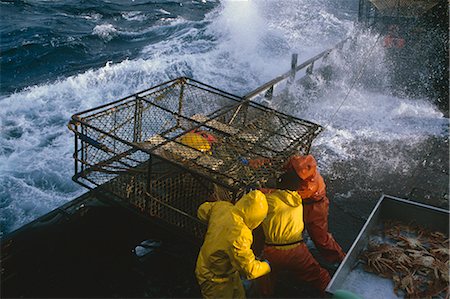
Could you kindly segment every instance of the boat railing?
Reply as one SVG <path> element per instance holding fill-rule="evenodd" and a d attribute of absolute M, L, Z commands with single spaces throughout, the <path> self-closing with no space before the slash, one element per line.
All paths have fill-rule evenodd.
<path fill-rule="evenodd" d="M 298 65 L 297 64 L 298 54 L 292 54 L 291 69 L 285 73 L 267 82 L 246 94 L 243 98 L 249 100 L 258 102 L 270 106 L 273 98 L 278 95 L 287 91 L 297 78 L 300 78 L 313 73 L 314 68 L 318 68 L 326 59 L 331 52 L 342 49 L 344 45 L 350 39 L 348 38 L 338 42 L 335 46 L 324 51 Z"/>

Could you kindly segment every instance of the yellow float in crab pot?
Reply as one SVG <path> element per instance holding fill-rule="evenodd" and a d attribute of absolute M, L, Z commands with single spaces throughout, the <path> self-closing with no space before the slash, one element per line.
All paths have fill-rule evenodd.
<path fill-rule="evenodd" d="M 179 138 L 179 142 L 183 144 L 198 150 L 202 152 L 205 152 L 210 153 L 211 149 L 211 145 L 209 141 L 204 137 L 200 134 L 193 132 L 188 132 Z"/>

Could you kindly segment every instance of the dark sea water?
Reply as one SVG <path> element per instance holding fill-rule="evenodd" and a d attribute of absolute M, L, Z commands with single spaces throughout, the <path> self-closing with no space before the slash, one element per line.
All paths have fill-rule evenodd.
<path fill-rule="evenodd" d="M 127 59 L 136 59 L 144 47 L 168 39 L 193 25 L 188 22 L 181 22 L 181 20 L 197 22 L 199 27 L 206 14 L 218 4 L 214 2 L 188 1 L 136 1 L 1 1 L 2 19 L 2 75 L 1 79 L 2 93 L 10 93 L 28 86 L 47 82 L 104 66 L 108 62 L 117 63 Z"/>
<path fill-rule="evenodd" d="M 356 51 L 350 56 L 331 56 L 333 66 L 340 73 L 329 83 L 319 76 L 314 78 L 316 88 L 306 91 L 300 86 L 289 103 L 275 103 L 276 108 L 323 125 L 328 124 L 326 132 L 316 141 L 316 151 L 325 175 L 327 167 L 337 161 L 367 158 L 371 171 L 377 171 L 376 156 L 368 145 L 357 153 L 353 147 L 354 141 L 367 140 L 371 143 L 404 144 L 407 149 L 392 157 L 391 172 L 404 173 L 411 164 L 420 163 L 419 158 L 412 161 L 408 151 L 431 137 L 448 135 L 448 120 L 428 97 L 411 100 L 397 97 L 383 89 L 376 90 L 370 82 L 376 81 L 378 86 L 389 86 L 389 77 L 384 66 L 385 49 L 379 45 L 375 33 L 358 31 L 354 22 L 357 18 L 358 1 L 294 0 L 217 1 L 211 0 L 145 1 L 141 0 L 125 1 L 114 0 L 56 1 L 30 0 L 26 1 L 0 1 L 1 34 L 0 149 L 0 225 L 2 234 L 9 232 L 83 193 L 85 189 L 70 181 L 73 174 L 73 137 L 66 126 L 72 114 L 99 105 L 180 76 L 187 76 L 236 94 L 242 95 L 289 69 L 291 53 L 299 53 L 299 61 L 306 60 L 349 36 L 359 36 Z M 366 59 L 371 59 L 370 76 L 363 77 L 364 84 L 356 85 L 336 116 L 330 119 L 351 87 L 355 69 L 359 69 Z M 366 55 L 374 47 L 373 56 Z"/>

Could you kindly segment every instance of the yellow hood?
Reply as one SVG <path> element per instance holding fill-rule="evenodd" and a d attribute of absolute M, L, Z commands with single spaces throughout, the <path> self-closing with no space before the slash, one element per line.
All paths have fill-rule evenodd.
<path fill-rule="evenodd" d="M 266 197 L 261 191 L 257 190 L 248 193 L 243 196 L 235 205 L 235 210 L 236 214 L 240 216 L 243 220 L 247 227 L 253 230 L 263 221 L 267 214 L 268 208 Z"/>

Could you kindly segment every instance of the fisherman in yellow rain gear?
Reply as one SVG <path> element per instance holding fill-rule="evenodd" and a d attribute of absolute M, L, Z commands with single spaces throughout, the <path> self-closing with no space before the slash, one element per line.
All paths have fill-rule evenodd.
<path fill-rule="evenodd" d="M 245 292 L 240 278 L 241 274 L 245 279 L 255 279 L 270 272 L 269 262 L 257 260 L 251 248 L 253 241 L 252 230 L 258 226 L 267 215 L 268 207 L 265 195 L 259 189 L 246 194 L 234 205 L 228 201 L 205 202 L 199 207 L 197 215 L 200 220 L 208 223 L 208 229 L 198 257 L 195 273 L 204 298 L 245 298 Z"/>
<path fill-rule="evenodd" d="M 269 276 L 262 278 L 260 282 L 261 295 L 264 297 L 273 297 L 277 274 L 283 271 L 289 271 L 292 278 L 299 282 L 306 282 L 319 291 L 320 295 L 324 295 L 325 289 L 330 281 L 330 274 L 323 268 L 322 268 L 309 251 L 302 237 L 302 233 L 304 228 L 302 198 L 296 190 L 299 189 L 302 180 L 294 170 L 290 170 L 280 176 L 277 182 L 277 189 L 267 189 L 261 190 L 266 194 L 266 198 L 268 203 L 268 213 L 262 224 L 265 237 L 265 246 L 263 252 L 263 256 L 269 260 L 272 266 L 272 271 Z"/>

